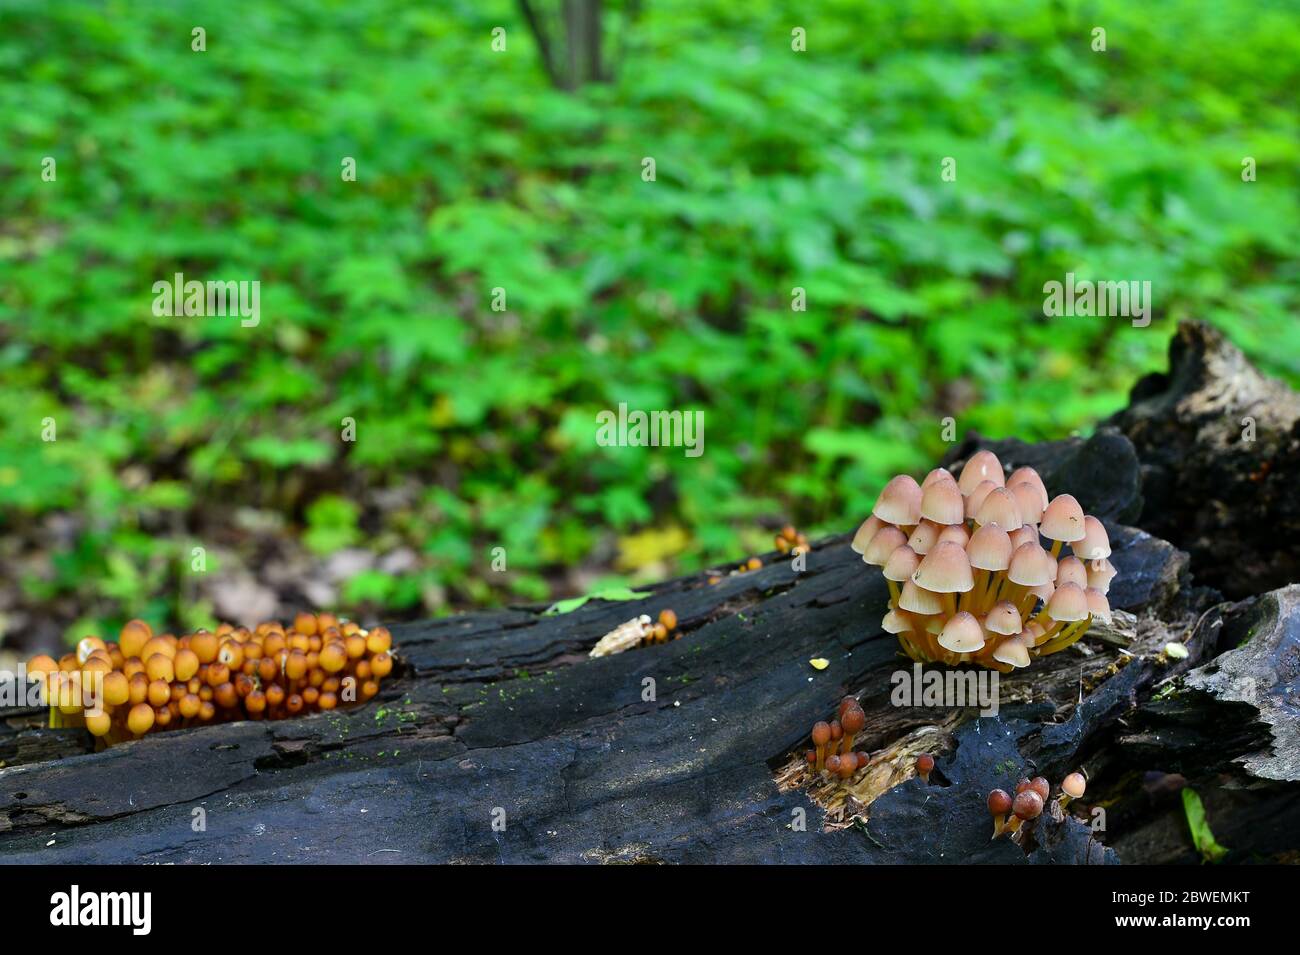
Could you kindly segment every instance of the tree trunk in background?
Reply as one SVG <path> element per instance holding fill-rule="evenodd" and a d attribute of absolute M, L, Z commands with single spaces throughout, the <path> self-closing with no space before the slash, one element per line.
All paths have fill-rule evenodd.
<path fill-rule="evenodd" d="M 587 83 L 602 82 L 611 78 L 604 55 L 605 31 L 603 0 L 555 0 L 553 5 L 540 4 L 537 0 L 518 0 L 521 13 L 535 40 L 546 72 L 554 85 L 564 90 L 574 90 Z M 627 4 L 624 30 L 636 15 L 638 4 Z M 562 41 L 557 48 L 552 27 L 556 20 Z M 555 17 L 546 6 L 558 6 Z"/>

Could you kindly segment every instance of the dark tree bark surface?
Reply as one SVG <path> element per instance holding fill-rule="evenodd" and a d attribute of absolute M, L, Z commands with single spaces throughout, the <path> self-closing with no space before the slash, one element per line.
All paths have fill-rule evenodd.
<path fill-rule="evenodd" d="M 773 553 L 756 572 L 693 575 L 659 584 L 637 602 L 592 601 L 574 612 L 549 616 L 536 606 L 393 627 L 402 670 L 368 706 L 295 720 L 239 723 L 164 733 L 93 754 L 84 733 L 40 728 L 41 714 L 10 711 L 0 727 L 0 862 L 908 862 L 1101 863 L 1199 860 L 1181 811 L 1179 786 L 1195 787 L 1230 860 L 1300 857 L 1299 587 L 1228 603 L 1198 582 L 1219 572 L 1148 530 L 1165 524 L 1170 493 L 1142 483 L 1160 464 L 1135 426 L 1136 444 L 1120 429 L 1043 445 L 988 441 L 1006 464 L 1038 466 L 1053 491 L 1068 490 L 1109 525 L 1117 569 L 1111 604 L 1134 615 L 1114 631 L 1096 631 L 1075 647 L 1002 680 L 998 715 L 891 703 L 892 676 L 911 667 L 879 625 L 888 595 L 882 579 L 838 537 L 817 542 L 802 571 Z M 859 744 L 874 754 L 868 781 L 834 797 L 802 788 L 792 768 L 812 726 L 849 692 L 859 694 L 868 719 Z M 1022 848 L 992 834 L 984 803 L 988 789 L 1041 773 L 1055 781 L 1080 766 L 1090 775 L 1079 816 L 1041 817 Z M 1200 365 L 1171 376 L 1165 398 L 1177 419 L 1179 381 L 1199 395 L 1238 392 L 1254 371 L 1222 357 L 1225 346 L 1203 329 L 1183 327 L 1173 349 L 1178 363 L 1190 339 L 1207 342 Z M 586 655 L 601 636 L 632 616 L 674 608 L 682 638 L 596 660 Z M 912 777 L 910 764 L 921 750 L 938 754 L 930 785 Z M 1192 441 L 1184 457 L 1213 461 L 1231 452 Z M 1279 487 L 1273 500 L 1279 514 L 1295 514 L 1298 496 Z M 1243 531 L 1235 539 L 1244 554 L 1261 539 Z M 1217 433 L 1202 411 L 1196 434 Z M 1087 810 L 1105 805 L 1104 830 Z M 1182 643 L 1186 657 L 1165 652 L 1170 642 Z"/>

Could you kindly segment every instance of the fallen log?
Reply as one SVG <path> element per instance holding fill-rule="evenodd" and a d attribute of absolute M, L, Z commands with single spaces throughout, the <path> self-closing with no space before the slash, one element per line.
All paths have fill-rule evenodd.
<path fill-rule="evenodd" d="M 896 705 L 895 691 L 917 674 L 879 624 L 889 595 L 878 571 L 865 567 L 843 536 L 818 541 L 804 560 L 767 553 L 756 571 L 698 573 L 647 588 L 648 596 L 628 601 L 595 600 L 562 615 L 531 606 L 392 627 L 402 668 L 365 707 L 291 720 L 235 723 L 155 734 L 96 753 L 82 732 L 43 728 L 39 712 L 11 711 L 0 728 L 0 858 L 1 862 L 606 862 L 1104 863 L 1199 860 L 1176 796 L 1179 786 L 1195 787 L 1230 858 L 1280 860 L 1300 854 L 1300 771 L 1296 756 L 1297 587 L 1229 602 L 1199 582 L 1217 573 L 1149 529 L 1174 525 L 1188 505 L 1147 493 L 1142 476 L 1156 466 L 1122 428 L 1132 420 L 1121 415 L 1094 436 L 1039 445 L 971 439 L 953 452 L 954 462 L 985 445 L 1010 466 L 1031 465 L 1105 521 L 1114 550 L 1112 606 L 1130 613 L 1116 629 L 1096 628 L 1074 647 L 1000 679 L 996 715 L 979 708 Z M 851 787 L 810 783 L 799 767 L 811 724 L 829 715 L 846 692 L 859 696 L 868 721 L 859 741 L 872 755 L 871 770 Z M 1022 846 L 991 836 L 987 791 L 1041 773 L 1055 781 L 1081 766 L 1089 776 L 1088 793 L 1069 813 L 1043 814 Z M 1231 348 L 1202 327 L 1182 328 L 1174 347 L 1176 362 L 1189 339 L 1206 342 L 1199 372 L 1171 375 L 1164 399 L 1177 416 L 1180 381 L 1200 395 L 1233 391 L 1252 369 L 1214 350 Z M 635 616 L 674 609 L 682 638 L 597 659 L 586 656 L 602 635 Z M 929 785 L 915 777 L 911 764 L 922 750 L 938 757 Z M 1296 508 L 1300 495 L 1278 488 L 1277 508 Z M 1214 449 L 1193 443 L 1184 452 L 1213 458 Z"/>

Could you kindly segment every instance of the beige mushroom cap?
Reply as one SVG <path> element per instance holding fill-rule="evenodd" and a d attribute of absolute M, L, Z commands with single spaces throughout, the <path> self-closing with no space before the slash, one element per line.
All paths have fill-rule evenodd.
<path fill-rule="evenodd" d="M 941 631 L 938 642 L 941 646 L 955 653 L 965 653 L 976 652 L 983 648 L 985 642 L 983 632 L 978 620 L 969 612 L 961 611 L 948 620 Z"/>
<path fill-rule="evenodd" d="M 1103 525 L 1095 516 L 1085 515 L 1084 520 L 1084 536 L 1079 540 L 1071 544 L 1072 551 L 1079 557 L 1085 560 L 1106 559 L 1112 554 L 1108 535 Z"/>
<path fill-rule="evenodd" d="M 975 519 L 979 525 L 997 524 L 1009 533 L 1020 528 L 1024 523 L 1013 495 L 1006 488 L 996 488 L 988 494 L 980 508 Z"/>
<path fill-rule="evenodd" d="M 1086 790 L 1086 782 L 1085 777 L 1080 773 L 1076 772 L 1070 774 L 1065 777 L 1061 784 L 1062 791 L 1071 798 L 1076 799 L 1081 798 Z"/>
<path fill-rule="evenodd" d="M 998 487 L 991 481 L 983 481 L 965 496 L 965 503 L 964 512 L 966 520 L 973 520 L 979 509 L 990 492 Z"/>
<path fill-rule="evenodd" d="M 1021 483 L 1028 483 L 1039 491 L 1041 501 L 1040 507 L 1045 509 L 1049 502 L 1049 497 L 1044 483 L 1041 477 L 1034 468 L 1026 466 L 1016 469 L 1005 482 L 1008 487 L 1013 487 Z"/>
<path fill-rule="evenodd" d="M 1042 517 L 1044 510 L 1039 491 L 1030 482 L 1022 482 L 1008 488 L 1015 501 L 1023 522 L 1027 524 L 1038 524 Z"/>
<path fill-rule="evenodd" d="M 1021 616 L 1015 605 L 1008 601 L 1001 601 L 993 606 L 987 614 L 984 625 L 989 632 L 1001 635 L 1017 635 L 1022 631 L 1023 627 Z"/>
<path fill-rule="evenodd" d="M 922 496 L 922 490 L 915 480 L 907 474 L 901 474 L 890 480 L 881 492 L 872 510 L 872 514 L 884 521 L 898 525 L 915 525 L 920 519 L 920 511 Z"/>
<path fill-rule="evenodd" d="M 1009 565 L 1013 551 L 1011 540 L 1007 532 L 996 524 L 987 524 L 977 529 L 967 544 L 968 559 L 973 568 L 994 571 L 1006 570 Z"/>
<path fill-rule="evenodd" d="M 963 467 L 958 482 L 959 487 L 963 494 L 968 494 L 983 481 L 991 481 L 998 487 L 1004 486 L 1004 475 L 1001 463 L 993 451 L 981 450 L 972 456 Z"/>
<path fill-rule="evenodd" d="M 1013 551 L 1025 543 L 1039 543 L 1039 535 L 1036 527 L 1030 525 L 1026 525 L 1014 531 L 1009 532 L 1010 539 L 1013 547 Z"/>
<path fill-rule="evenodd" d="M 909 580 L 916 571 L 921 559 L 908 545 L 904 544 L 893 551 L 884 565 L 883 574 L 889 580 L 900 582 Z"/>
<path fill-rule="evenodd" d="M 947 542 L 953 542 L 965 548 L 970 540 L 971 534 L 964 524 L 955 524 L 946 526 L 942 529 L 936 543 Z"/>
<path fill-rule="evenodd" d="M 943 528 L 932 521 L 924 520 L 917 524 L 907 542 L 910 547 L 918 554 L 923 556 L 929 552 L 937 542 Z"/>
<path fill-rule="evenodd" d="M 1063 558 L 1058 562 L 1056 580 L 1058 586 L 1067 582 L 1072 582 L 1081 587 L 1087 587 L 1087 571 L 1083 562 L 1076 557 L 1068 556 Z"/>
<path fill-rule="evenodd" d="M 1027 642 L 1022 636 L 1016 636 L 1000 642 L 993 652 L 993 659 L 999 662 L 1007 664 L 1017 668 L 1029 667 L 1030 661 Z"/>
<path fill-rule="evenodd" d="M 860 555 L 864 553 L 872 538 L 885 523 L 873 515 L 863 521 L 855 533 L 850 546 L 852 550 Z"/>
<path fill-rule="evenodd" d="M 1041 534 L 1051 540 L 1069 542 L 1080 540 L 1084 538 L 1084 512 L 1073 495 L 1061 494 L 1051 501 L 1044 512 L 1039 528 Z"/>
<path fill-rule="evenodd" d="M 1085 590 L 1085 595 L 1089 614 L 1104 623 L 1108 624 L 1112 623 L 1112 612 L 1107 597 L 1097 589 L 1089 588 Z"/>
<path fill-rule="evenodd" d="M 902 612 L 896 611 L 891 609 L 884 617 L 882 621 L 882 629 L 886 632 L 892 634 L 910 631 L 912 628 L 912 623 Z"/>
<path fill-rule="evenodd" d="M 940 596 L 917 585 L 914 580 L 909 580 L 904 584 L 898 603 L 900 609 L 916 614 L 928 616 L 942 613 L 944 609 L 942 600 Z"/>
<path fill-rule="evenodd" d="M 1055 581 L 1056 571 L 1056 561 L 1036 542 L 1028 542 L 1019 547 L 1013 552 L 1008 569 L 1008 578 L 1013 583 L 1029 587 L 1036 587 Z"/>
<path fill-rule="evenodd" d="M 924 489 L 921 506 L 921 515 L 939 524 L 946 525 L 962 523 L 964 519 L 964 501 L 960 490 L 955 482 L 938 480 Z"/>
<path fill-rule="evenodd" d="M 927 489 L 933 483 L 946 480 L 956 483 L 954 476 L 945 468 L 940 467 L 934 469 L 927 474 L 926 478 L 922 481 L 921 486 L 923 490 Z"/>
<path fill-rule="evenodd" d="M 1084 590 L 1076 584 L 1066 582 L 1057 588 L 1045 609 L 1048 616 L 1059 622 L 1074 622 L 1087 619 L 1089 615 L 1088 602 Z"/>
<path fill-rule="evenodd" d="M 963 547 L 951 542 L 942 542 L 937 544 L 922 560 L 912 579 L 920 586 L 935 593 L 964 593 L 974 588 L 970 562 Z"/>
<path fill-rule="evenodd" d="M 1111 582 L 1118 572 L 1107 558 L 1096 561 L 1087 562 L 1088 578 L 1088 586 L 1098 590 L 1104 595 L 1108 594 Z"/>
<path fill-rule="evenodd" d="M 876 533 L 867 547 L 862 558 L 864 562 L 874 566 L 884 566 L 894 551 L 898 548 L 906 545 L 907 539 L 901 530 L 891 525 L 886 525 Z"/>

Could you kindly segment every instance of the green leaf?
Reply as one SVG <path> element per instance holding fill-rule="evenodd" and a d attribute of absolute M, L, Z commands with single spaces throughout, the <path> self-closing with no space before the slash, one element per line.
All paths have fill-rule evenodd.
<path fill-rule="evenodd" d="M 1217 843 L 1208 823 L 1203 804 L 1198 794 L 1188 786 L 1182 789 L 1183 806 L 1193 841 L 1203 860 L 1212 863 L 1220 861 L 1228 854 L 1229 850 Z"/>
<path fill-rule="evenodd" d="M 626 587 L 614 587 L 600 590 L 584 596 L 562 600 L 553 604 L 545 611 L 545 615 L 556 615 L 568 613 L 579 608 L 589 601 L 595 599 L 610 601 L 623 601 L 641 599 L 652 595 L 648 592 L 638 592 Z"/>

